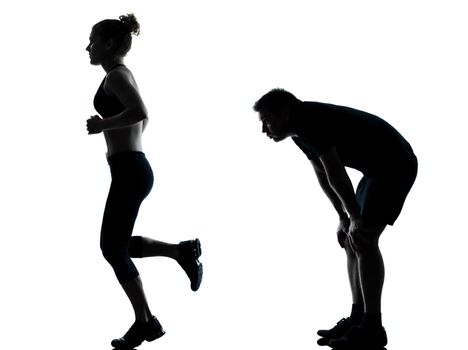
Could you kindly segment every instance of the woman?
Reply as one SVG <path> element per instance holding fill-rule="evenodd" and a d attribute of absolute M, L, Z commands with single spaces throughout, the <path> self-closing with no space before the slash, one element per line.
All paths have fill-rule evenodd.
<path fill-rule="evenodd" d="M 165 256 L 177 261 L 189 277 L 193 292 L 199 288 L 202 277 L 202 264 L 197 260 L 201 254 L 199 239 L 172 244 L 157 241 L 146 237 L 132 236 L 133 228 L 141 202 L 149 193 L 153 184 L 153 174 L 151 168 L 142 151 L 142 134 L 148 121 L 147 111 L 139 93 L 137 85 L 131 72 L 124 64 L 124 57 L 131 48 L 132 34 L 139 35 L 139 25 L 134 15 L 130 14 L 125 16 L 120 16 L 119 20 L 104 20 L 93 26 L 90 37 L 90 42 L 86 49 L 89 53 L 91 64 L 101 66 L 107 73 L 94 98 L 94 106 L 100 116 L 96 115 L 87 120 L 87 128 L 89 135 L 103 132 L 107 146 L 107 158 L 111 173 L 112 180 L 103 218 L 100 243 L 103 255 L 113 268 L 117 278 L 132 304 L 135 314 L 135 322 L 124 336 L 111 342 L 113 347 L 130 349 L 139 345 L 145 340 L 152 341 L 162 336 L 165 332 L 156 318 L 152 314 L 147 302 L 139 274 L 131 259 L 136 257 Z"/>

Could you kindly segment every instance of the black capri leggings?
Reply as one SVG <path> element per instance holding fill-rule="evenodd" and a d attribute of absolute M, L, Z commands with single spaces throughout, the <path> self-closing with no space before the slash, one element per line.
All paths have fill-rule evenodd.
<path fill-rule="evenodd" d="M 144 154 L 140 152 L 124 152 L 113 155 L 108 158 L 112 179 L 110 188 L 104 212 L 101 230 L 100 245 L 104 257 L 113 268 L 118 280 L 122 284 L 136 278 L 139 274 L 130 257 L 141 257 L 141 237 L 131 237 L 134 225 L 141 203 L 150 192 L 154 181 L 152 169 Z"/>

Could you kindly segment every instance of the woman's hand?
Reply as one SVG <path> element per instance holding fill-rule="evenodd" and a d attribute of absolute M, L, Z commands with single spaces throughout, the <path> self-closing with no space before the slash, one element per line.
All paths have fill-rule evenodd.
<path fill-rule="evenodd" d="M 91 116 L 92 117 L 87 120 L 87 127 L 88 133 L 89 135 L 93 134 L 97 134 L 103 131 L 102 126 L 102 118 L 97 115 Z"/>

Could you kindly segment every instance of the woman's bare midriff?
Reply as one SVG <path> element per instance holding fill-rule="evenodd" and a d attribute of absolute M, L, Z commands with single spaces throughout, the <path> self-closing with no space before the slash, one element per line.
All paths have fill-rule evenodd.
<path fill-rule="evenodd" d="M 142 139 L 143 123 L 139 121 L 139 123 L 130 127 L 105 131 L 104 132 L 104 136 L 106 141 L 107 147 L 107 157 L 121 152 L 138 151 L 143 152 L 142 143 Z"/>

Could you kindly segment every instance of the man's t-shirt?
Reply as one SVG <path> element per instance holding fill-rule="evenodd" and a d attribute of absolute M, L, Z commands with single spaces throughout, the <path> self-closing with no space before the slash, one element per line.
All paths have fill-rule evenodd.
<path fill-rule="evenodd" d="M 397 130 L 384 120 L 374 115 L 347 107 L 315 102 L 302 102 L 301 111 L 293 121 L 293 129 L 297 136 L 291 138 L 310 160 L 317 160 L 325 152 L 334 146 L 344 166 L 350 167 L 358 170 L 365 174 L 370 176 L 394 170 L 399 166 L 404 166 L 405 162 L 415 156 L 410 145 Z"/>

